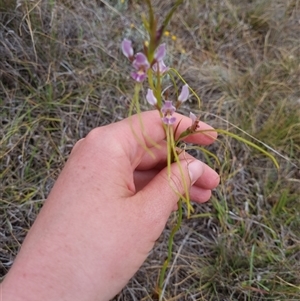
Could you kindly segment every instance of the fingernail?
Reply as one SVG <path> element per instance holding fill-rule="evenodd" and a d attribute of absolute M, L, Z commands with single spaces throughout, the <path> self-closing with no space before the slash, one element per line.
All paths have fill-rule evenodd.
<path fill-rule="evenodd" d="M 189 174 L 191 181 L 191 185 L 193 185 L 203 173 L 204 167 L 203 169 L 203 164 L 202 162 L 198 160 L 195 160 L 188 164 L 188 168 Z"/>

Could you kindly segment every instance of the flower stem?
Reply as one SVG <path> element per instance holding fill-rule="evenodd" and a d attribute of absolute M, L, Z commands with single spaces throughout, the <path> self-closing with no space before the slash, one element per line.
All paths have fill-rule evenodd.
<path fill-rule="evenodd" d="M 173 228 L 170 235 L 168 242 L 168 254 L 167 258 L 164 263 L 161 270 L 159 279 L 158 288 L 159 300 L 161 300 L 162 296 L 163 289 L 163 285 L 165 278 L 165 274 L 170 262 L 170 261 L 172 257 L 172 253 L 174 237 L 178 230 L 180 229 L 182 221 L 182 200 L 181 197 L 178 201 L 177 220 L 177 222 Z"/>

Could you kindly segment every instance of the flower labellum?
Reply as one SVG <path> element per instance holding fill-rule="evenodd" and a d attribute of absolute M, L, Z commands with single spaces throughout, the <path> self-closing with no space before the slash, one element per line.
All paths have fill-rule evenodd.
<path fill-rule="evenodd" d="M 157 100 L 155 96 L 154 95 L 153 90 L 149 89 L 148 90 L 146 97 L 147 102 L 151 105 L 155 106 L 157 104 Z"/>
<path fill-rule="evenodd" d="M 142 68 L 144 68 L 148 70 L 150 66 L 150 65 L 147 58 L 143 53 L 140 52 L 135 55 L 135 59 L 132 64 L 134 68 L 138 70 Z"/>
<path fill-rule="evenodd" d="M 131 77 L 137 82 L 142 82 L 146 79 L 147 75 L 144 71 L 140 71 L 136 72 L 131 72 Z"/>
<path fill-rule="evenodd" d="M 177 118 L 173 116 L 173 114 L 176 110 L 176 108 L 172 105 L 172 101 L 165 101 L 165 102 L 162 108 L 161 109 L 162 114 L 163 112 L 163 116 L 162 121 L 167 125 L 171 125 L 175 123 L 176 119 Z"/>
<path fill-rule="evenodd" d="M 189 88 L 187 84 L 185 84 L 182 88 L 181 92 L 178 98 L 178 101 L 181 103 L 185 102 L 188 99 L 189 95 Z"/>
<path fill-rule="evenodd" d="M 132 46 L 132 42 L 130 40 L 126 39 L 123 40 L 121 45 L 123 54 L 128 58 L 134 57 L 133 56 L 134 52 Z"/>

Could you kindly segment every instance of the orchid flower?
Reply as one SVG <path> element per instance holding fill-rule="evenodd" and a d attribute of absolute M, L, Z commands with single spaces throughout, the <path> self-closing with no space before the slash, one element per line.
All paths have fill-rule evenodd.
<path fill-rule="evenodd" d="M 135 55 L 135 58 L 132 64 L 133 66 L 137 71 L 131 73 L 132 78 L 138 82 L 141 82 L 145 80 L 147 76 L 147 71 L 150 67 L 150 63 L 149 63 L 147 58 L 144 54 L 140 52 Z"/>
<path fill-rule="evenodd" d="M 162 114 L 163 112 L 163 116 L 162 120 L 166 125 L 170 125 L 175 123 L 176 119 L 177 118 L 173 116 L 173 114 L 176 110 L 176 108 L 172 105 L 172 101 L 168 101 L 167 99 L 164 104 L 162 108 L 161 109 Z"/>
<path fill-rule="evenodd" d="M 132 43 L 129 39 L 124 39 L 122 42 L 121 46 L 123 54 L 132 62 L 132 66 L 137 70 L 133 72 L 132 71 L 131 76 L 135 81 L 140 82 L 141 82 L 145 80 L 147 76 L 147 71 L 150 67 L 150 63 L 149 63 L 147 58 L 144 54 L 140 52 L 135 55 L 132 47 Z"/>
<path fill-rule="evenodd" d="M 200 122 L 198 117 L 194 114 L 191 112 L 190 111 L 189 117 L 191 118 L 192 122 L 191 128 L 190 126 L 189 129 L 191 132 L 195 132 L 199 127 L 199 122 Z"/>
<path fill-rule="evenodd" d="M 143 82 L 147 76 L 147 72 L 151 65 L 144 53 L 140 52 L 134 55 L 134 51 L 132 45 L 132 41 L 127 39 L 123 39 L 121 46 L 123 54 L 132 62 L 132 66 L 137 70 L 133 72 L 132 71 L 131 76 L 135 81 L 139 82 Z M 165 43 L 164 43 L 157 47 L 154 56 L 154 63 L 152 67 L 154 72 L 158 72 L 161 74 L 165 73 L 168 69 L 164 63 L 163 60 L 166 54 L 166 47 Z"/>
<path fill-rule="evenodd" d="M 169 70 L 169 69 L 165 64 L 163 60 L 166 54 L 166 47 L 165 43 L 162 43 L 157 49 L 154 56 L 155 62 L 152 67 L 152 70 L 157 74 L 158 71 L 161 75 L 163 74 Z"/>

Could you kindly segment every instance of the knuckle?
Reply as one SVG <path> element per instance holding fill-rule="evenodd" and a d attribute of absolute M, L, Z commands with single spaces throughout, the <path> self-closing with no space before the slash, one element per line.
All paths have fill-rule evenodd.
<path fill-rule="evenodd" d="M 96 128 L 95 128 L 90 131 L 86 137 L 86 139 L 89 143 L 90 139 L 92 141 L 98 140 L 103 134 L 103 129 L 100 127 Z"/>

